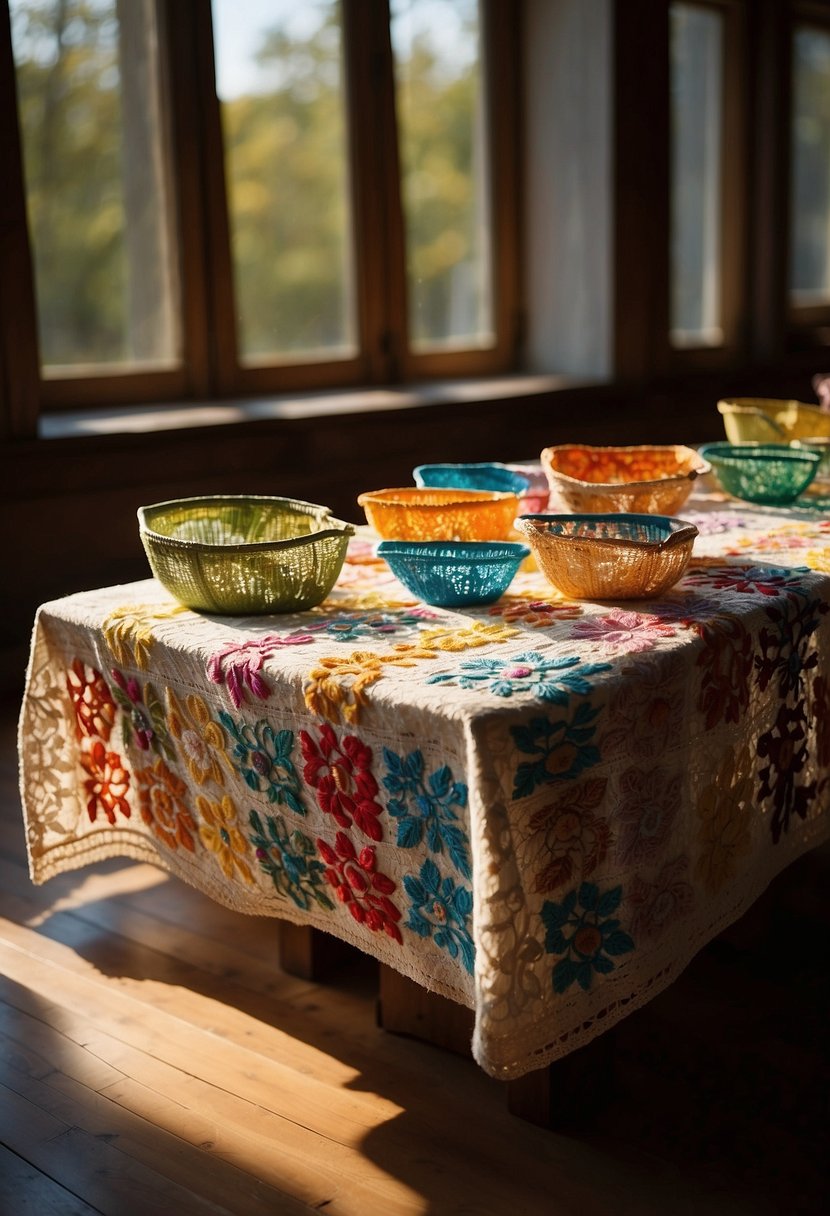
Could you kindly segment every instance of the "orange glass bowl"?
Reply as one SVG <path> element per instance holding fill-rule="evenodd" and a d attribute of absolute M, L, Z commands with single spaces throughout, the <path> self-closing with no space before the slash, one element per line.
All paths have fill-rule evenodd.
<path fill-rule="evenodd" d="M 413 487 L 391 488 L 361 493 L 357 500 L 364 510 L 368 523 L 383 540 L 509 540 L 513 534 L 513 521 L 518 513 L 519 499 L 515 493 L 449 488 Z"/>
<path fill-rule="evenodd" d="M 695 479 L 710 470 L 710 465 L 695 449 L 682 445 L 636 446 L 601 446 L 562 444 L 543 449 L 541 459 L 552 493 L 571 511 L 584 513 L 623 512 L 673 515 L 685 502 L 691 493 Z"/>

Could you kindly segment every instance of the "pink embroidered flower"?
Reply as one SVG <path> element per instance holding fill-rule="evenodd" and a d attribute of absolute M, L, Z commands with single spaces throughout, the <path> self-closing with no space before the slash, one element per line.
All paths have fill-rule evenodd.
<path fill-rule="evenodd" d="M 266 658 L 272 657 L 281 647 L 307 644 L 314 641 L 313 631 L 318 631 L 323 628 L 323 624 L 314 624 L 302 632 L 280 636 L 269 635 L 242 643 L 232 643 L 215 653 L 208 661 L 206 671 L 212 682 L 219 684 L 225 683 L 232 702 L 239 709 L 245 699 L 246 686 L 255 698 L 267 701 L 271 690 L 260 671 Z"/>
<path fill-rule="evenodd" d="M 306 782 L 316 790 L 318 804 L 323 812 L 330 815 L 341 828 L 349 828 L 353 822 L 367 836 L 376 841 L 382 840 L 383 832 L 379 819 L 383 809 L 376 799 L 378 785 L 370 770 L 372 755 L 371 749 L 354 736 L 348 735 L 339 742 L 332 727 L 327 723 L 319 728 L 319 745 L 306 730 L 299 733 L 305 763 L 303 773 Z"/>
<path fill-rule="evenodd" d="M 339 902 L 346 904 L 354 919 L 374 932 L 382 930 L 392 939 L 402 944 L 402 938 L 398 925 L 402 914 L 389 897 L 397 887 L 392 879 L 378 871 L 375 848 L 364 846 L 357 854 L 351 840 L 343 832 L 337 832 L 334 848 L 321 838 L 317 840 L 318 850 L 327 867 L 325 877 L 332 887 Z"/>
<path fill-rule="evenodd" d="M 582 618 L 572 627 L 570 637 L 595 642 L 603 649 L 626 653 L 645 651 L 653 648 L 661 637 L 675 637 L 675 628 L 656 616 L 643 614 L 630 610 L 614 609 L 606 614 Z"/>
<path fill-rule="evenodd" d="M 95 741 L 89 751 L 80 754 L 80 763 L 89 776 L 84 782 L 84 788 L 87 795 L 87 812 L 91 822 L 95 822 L 99 807 L 104 813 L 110 824 L 115 824 L 116 810 L 128 819 L 132 813 L 126 796 L 129 788 L 130 778 L 119 755 L 106 749 L 102 741 Z"/>
<path fill-rule="evenodd" d="M 631 922 L 631 930 L 636 940 L 655 937 L 664 933 L 679 919 L 688 913 L 692 906 L 694 895 L 692 886 L 685 880 L 689 863 L 687 857 L 680 857 L 663 866 L 654 882 L 647 882 L 638 875 L 634 879 L 629 890 L 628 902 L 634 910 Z"/>
<path fill-rule="evenodd" d="M 79 741 L 83 737 L 98 737 L 107 742 L 110 737 L 116 713 L 116 707 L 102 674 L 94 669 L 90 669 L 91 673 L 88 677 L 86 666 L 76 657 L 66 675 L 66 685 L 76 717 L 76 737 Z"/>
<path fill-rule="evenodd" d="M 678 807 L 681 778 L 679 774 L 666 775 L 663 771 L 653 768 L 644 770 L 630 768 L 620 777 L 619 800 L 617 816 L 618 834 L 618 855 L 625 864 L 653 862 L 663 850 L 668 840 Z"/>

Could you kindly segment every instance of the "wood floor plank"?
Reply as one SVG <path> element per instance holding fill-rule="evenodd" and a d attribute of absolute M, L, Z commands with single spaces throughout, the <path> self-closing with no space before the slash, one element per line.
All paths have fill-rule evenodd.
<path fill-rule="evenodd" d="M 100 1216 L 100 1209 L 94 1208 L 16 1154 L 0 1145 L 0 1211 L 8 1216 L 21 1216 L 25 1211 L 35 1216 Z"/>

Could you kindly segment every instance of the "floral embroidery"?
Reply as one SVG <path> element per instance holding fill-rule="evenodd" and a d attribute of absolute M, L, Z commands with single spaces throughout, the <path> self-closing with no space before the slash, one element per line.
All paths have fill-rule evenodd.
<path fill-rule="evenodd" d="M 538 893 L 556 891 L 576 878 L 587 879 L 605 858 L 614 840 L 609 825 L 593 812 L 605 797 L 607 778 L 596 778 L 566 788 L 561 798 L 536 810 L 529 821 L 530 834 L 528 844 L 539 860 L 545 858 L 545 865 L 535 873 L 533 890 Z"/>
<path fill-rule="evenodd" d="M 698 512 L 690 512 L 684 509 L 684 518 L 695 525 L 698 529 L 700 535 L 711 535 L 728 532 L 735 528 L 747 528 L 747 522 L 745 518 L 739 515 L 724 511 Z"/>
<path fill-rule="evenodd" d="M 592 691 L 593 685 L 587 677 L 610 670 L 610 664 L 582 664 L 578 656 L 546 657 L 535 651 L 528 651 L 506 660 L 483 658 L 473 658 L 462 663 L 458 671 L 433 675 L 427 679 L 427 684 L 455 682 L 462 688 L 471 689 L 486 681 L 492 694 L 506 698 L 516 692 L 530 691 L 537 698 L 556 704 L 567 705 L 571 693 L 586 695 Z"/>
<path fill-rule="evenodd" d="M 438 628 L 422 631 L 420 642 L 424 648 L 442 651 L 457 652 L 492 644 L 499 644 L 510 640 L 518 635 L 519 631 L 502 624 L 492 624 L 476 621 L 470 625 L 460 628 Z"/>
<path fill-rule="evenodd" d="M 577 602 L 564 600 L 560 601 L 529 599 L 519 596 L 510 596 L 506 595 L 496 604 L 489 608 L 489 614 L 500 616 L 507 622 L 538 628 L 554 625 L 559 620 L 577 619 L 584 611 L 583 605 Z"/>
<path fill-rule="evenodd" d="M 305 816 L 306 808 L 302 800 L 299 778 L 292 757 L 294 746 L 294 732 L 286 729 L 275 732 L 265 719 L 251 725 L 242 720 L 237 724 L 228 712 L 220 711 L 219 720 L 234 740 L 233 757 L 235 765 L 250 789 L 266 795 L 269 802 L 287 806 L 297 814 Z"/>
<path fill-rule="evenodd" d="M 552 969 L 552 986 L 555 993 L 562 994 L 576 981 L 585 992 L 591 987 L 594 973 L 607 974 L 615 969 L 613 958 L 632 952 L 636 946 L 632 937 L 620 927 L 620 921 L 612 916 L 620 904 L 622 893 L 621 885 L 603 892 L 593 883 L 583 882 L 579 887 L 571 890 L 560 903 L 546 900 L 541 909 L 541 917 L 546 929 L 545 948 L 548 953 L 565 955 Z"/>
<path fill-rule="evenodd" d="M 179 750 L 193 780 L 201 787 L 209 780 L 222 787 L 225 780 L 224 771 L 218 757 L 224 758 L 225 738 L 223 730 L 210 716 L 210 711 L 204 700 L 195 693 L 187 695 L 183 706 L 170 688 L 166 690 L 167 710 L 167 724 L 171 735 L 179 745 Z"/>
<path fill-rule="evenodd" d="M 639 652 L 652 649 L 661 637 L 675 637 L 675 629 L 655 615 L 642 614 L 631 610 L 615 609 L 603 615 L 584 617 L 573 626 L 570 633 L 571 638 L 595 643 L 605 650 L 621 653 Z"/>
<path fill-rule="evenodd" d="M 455 867 L 468 880 L 471 876 L 468 837 L 457 824 L 458 817 L 453 807 L 464 809 L 467 804 L 467 785 L 454 780 L 450 768 L 445 765 L 431 773 L 425 782 L 423 754 L 418 749 L 402 757 L 385 747 L 384 758 L 388 771 L 382 782 L 392 796 L 388 804 L 388 813 L 398 822 L 397 845 L 402 848 L 413 848 L 420 845 L 425 835 L 428 847 L 434 854 L 446 851 Z"/>
<path fill-rule="evenodd" d="M 534 761 L 520 763 L 515 771 L 513 798 L 529 796 L 535 787 L 561 780 L 571 780 L 586 768 L 598 763 L 600 759 L 599 749 L 591 742 L 595 733 L 598 711 L 587 702 L 581 702 L 569 720 L 562 719 L 534 718 L 526 726 L 510 727 L 517 751 L 537 757 Z"/>
<path fill-rule="evenodd" d="M 130 781 L 130 777 L 118 753 L 107 750 L 101 740 L 96 740 L 88 750 L 80 755 L 80 762 L 89 777 L 84 781 L 84 790 L 87 796 L 86 809 L 91 822 L 95 823 L 99 807 L 103 812 L 110 824 L 115 825 L 117 811 L 127 819 L 132 813 L 127 797 Z"/>
<path fill-rule="evenodd" d="M 397 887 L 393 880 L 377 870 L 376 850 L 371 846 L 365 846 L 357 853 L 351 840 L 342 832 L 337 832 L 334 847 L 321 839 L 317 839 L 317 848 L 326 866 L 325 877 L 334 890 L 337 900 L 345 904 L 356 921 L 374 932 L 382 931 L 402 945 L 402 938 L 398 924 L 402 914 L 390 897 Z"/>
<path fill-rule="evenodd" d="M 306 730 L 299 733 L 305 763 L 303 772 L 304 780 L 316 790 L 318 804 L 323 812 L 330 815 L 341 828 L 349 828 L 353 822 L 367 836 L 376 841 L 382 840 L 383 832 L 379 819 L 383 809 L 376 799 L 378 785 L 371 771 L 372 750 L 354 735 L 345 735 L 340 743 L 331 726 L 325 723 L 319 730 L 319 745 Z"/>
<path fill-rule="evenodd" d="M 653 882 L 649 882 L 639 876 L 635 876 L 630 887 L 628 899 L 633 912 L 631 920 L 631 930 L 637 939 L 652 939 L 664 933 L 669 926 L 690 912 L 694 899 L 693 887 L 685 880 L 688 867 L 688 858 L 680 857 L 663 866 Z"/>
<path fill-rule="evenodd" d="M 112 690 L 115 700 L 123 711 L 122 730 L 124 746 L 128 749 L 132 741 L 142 751 L 152 750 L 157 753 L 161 753 L 171 760 L 176 757 L 166 729 L 164 710 L 152 684 L 148 683 L 143 690 L 135 677 L 127 677 L 114 668 L 111 673 L 115 686 Z"/>
<path fill-rule="evenodd" d="M 314 842 L 298 829 L 290 831 L 281 818 L 266 815 L 264 824 L 258 813 L 253 809 L 250 814 L 250 823 L 254 833 L 251 837 L 261 869 L 272 879 L 275 890 L 281 895 L 289 898 L 302 910 L 309 910 L 313 903 L 330 912 L 335 907 L 324 888 L 325 867 L 317 857 Z"/>
<path fill-rule="evenodd" d="M 180 846 L 190 852 L 195 852 L 196 825 L 185 800 L 187 789 L 185 783 L 167 767 L 162 759 L 158 757 L 152 765 L 137 771 L 135 775 L 138 784 L 139 806 L 142 819 L 165 846 L 176 851 Z"/>
<path fill-rule="evenodd" d="M 90 668 L 91 675 L 87 675 L 87 670 L 81 660 L 76 658 L 66 673 L 66 684 L 76 719 L 75 733 L 78 741 L 85 737 L 99 737 L 108 743 L 115 720 L 116 707 L 104 678 L 100 672 Z"/>
<path fill-rule="evenodd" d="M 682 655 L 677 652 L 668 652 L 657 663 L 651 655 L 635 655 L 622 668 L 622 677 L 611 690 L 606 717 L 607 728 L 601 739 L 602 754 L 607 759 L 617 750 L 635 758 L 650 757 L 673 745 L 682 730 L 685 708 L 686 666 Z"/>
<path fill-rule="evenodd" d="M 152 604 L 133 604 L 121 606 L 108 615 L 102 625 L 102 631 L 116 662 L 122 666 L 134 663 L 139 669 L 146 670 L 149 664 L 150 651 L 154 638 L 152 623 L 169 619 L 189 611 L 184 605 L 172 603 L 164 606 Z"/>
<path fill-rule="evenodd" d="M 376 610 L 350 613 L 327 618 L 321 626 L 327 640 L 347 643 L 363 638 L 392 635 L 405 631 L 422 630 L 424 618 L 430 620 L 438 619 L 437 614 L 429 613 L 425 614 L 416 610 L 405 610 L 397 612 L 388 610 Z"/>
<path fill-rule="evenodd" d="M 703 642 L 703 648 L 698 656 L 697 666 L 703 668 L 697 708 L 704 715 L 707 729 L 711 729 L 721 722 L 739 722 L 749 703 L 749 677 L 753 667 L 752 638 L 739 617 L 724 615 L 698 626 L 698 631 Z"/>
<path fill-rule="evenodd" d="M 774 728 L 760 736 L 757 743 L 757 755 L 769 763 L 757 773 L 760 779 L 759 794 L 761 798 L 772 796 L 774 809 L 770 825 L 773 843 L 778 843 L 782 833 L 789 830 L 791 816 L 795 812 L 802 820 L 806 818 L 810 804 L 815 796 L 816 782 L 805 785 L 798 785 L 795 777 L 804 770 L 808 752 L 804 702 L 800 701 L 794 708 L 783 704 L 779 707 Z"/>
<path fill-rule="evenodd" d="M 381 655 L 371 652 L 356 651 L 346 657 L 322 658 L 311 671 L 304 687 L 305 702 L 309 709 L 318 716 L 334 722 L 342 718 L 347 722 L 356 723 L 366 703 L 365 690 L 382 676 L 385 667 L 413 667 L 420 659 L 434 659 L 434 651 L 422 647 L 400 645 L 395 647 L 392 653 Z"/>
<path fill-rule="evenodd" d="M 786 568 L 755 566 L 726 565 L 702 570 L 696 569 L 686 574 L 685 585 L 707 585 L 719 590 L 732 591 L 743 594 L 759 594 L 766 597 L 777 597 L 789 591 L 803 593 L 803 580 L 800 576 L 807 572 L 807 567 Z"/>
<path fill-rule="evenodd" d="M 653 768 L 646 770 L 630 768 L 621 775 L 616 819 L 619 826 L 618 855 L 626 864 L 654 861 L 666 845 L 679 803 L 681 778 L 678 773 L 667 777 L 661 770 Z"/>
<path fill-rule="evenodd" d="M 830 547 L 821 547 L 823 548 L 809 550 L 805 555 L 805 561 L 811 570 L 823 573 L 830 573 Z"/>
<path fill-rule="evenodd" d="M 751 817 L 753 809 L 753 785 L 752 762 L 747 748 L 736 756 L 731 748 L 724 753 L 715 778 L 701 793 L 696 809 L 699 822 L 697 840 L 700 850 L 694 869 L 695 875 L 711 893 L 719 891 L 737 873 L 737 859 L 749 852 L 751 840 Z"/>
<path fill-rule="evenodd" d="M 266 658 L 272 657 L 280 647 L 306 644 L 315 641 L 313 633 L 308 631 L 281 636 L 271 635 L 237 644 L 230 644 L 214 654 L 208 661 L 206 669 L 208 677 L 216 684 L 226 684 L 232 702 L 237 710 L 245 700 L 245 688 L 249 690 L 252 696 L 260 700 L 267 700 L 271 690 L 260 671 Z M 319 630 L 321 625 L 311 626 Z"/>
<path fill-rule="evenodd" d="M 245 838 L 238 826 L 238 813 L 236 805 L 227 794 L 217 801 L 202 795 L 197 795 L 196 808 L 200 821 L 198 827 L 199 838 L 208 851 L 214 854 L 220 867 L 227 878 L 233 880 L 237 875 L 249 884 L 253 884 L 253 877 L 247 859 L 248 846 Z"/>
<path fill-rule="evenodd" d="M 778 692 L 783 700 L 790 692 L 802 696 L 804 673 L 817 667 L 818 655 L 815 649 L 809 650 L 812 636 L 818 628 L 821 616 L 827 613 L 830 605 L 819 600 L 800 602 L 794 595 L 788 595 L 782 606 L 768 605 L 766 613 L 774 628 L 762 627 L 759 637 L 761 653 L 755 658 L 759 687 L 763 692 L 774 678 L 778 676 Z"/>
<path fill-rule="evenodd" d="M 403 883 L 412 905 L 405 925 L 421 937 L 433 940 L 437 946 L 447 951 L 453 959 L 459 958 L 468 973 L 473 974 L 475 951 L 468 925 L 473 906 L 472 893 L 456 883 L 452 877 L 441 878 L 438 868 L 431 859 L 426 859 L 421 866 L 419 877 L 404 875 Z"/>

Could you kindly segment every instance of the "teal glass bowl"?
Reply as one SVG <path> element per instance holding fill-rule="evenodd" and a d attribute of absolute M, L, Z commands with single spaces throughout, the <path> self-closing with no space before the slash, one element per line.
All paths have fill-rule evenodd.
<path fill-rule="evenodd" d="M 420 487 L 430 487 L 475 489 L 514 493 L 521 498 L 529 488 L 529 478 L 499 462 L 481 462 L 477 463 L 452 463 L 424 464 L 414 467 L 413 474 L 415 484 Z"/>
<path fill-rule="evenodd" d="M 734 497 L 761 505 L 782 506 L 792 503 L 806 490 L 817 474 L 822 458 L 816 451 L 806 448 L 798 449 L 785 444 L 727 443 L 713 443 L 700 448 L 700 455 L 710 463 L 723 489 Z"/>
<path fill-rule="evenodd" d="M 530 553 L 529 547 L 519 542 L 499 541 L 406 541 L 384 540 L 377 545 L 377 554 L 386 561 L 393 574 L 418 599 L 433 606 L 451 608 L 493 603 L 506 591 L 521 563 Z"/>

